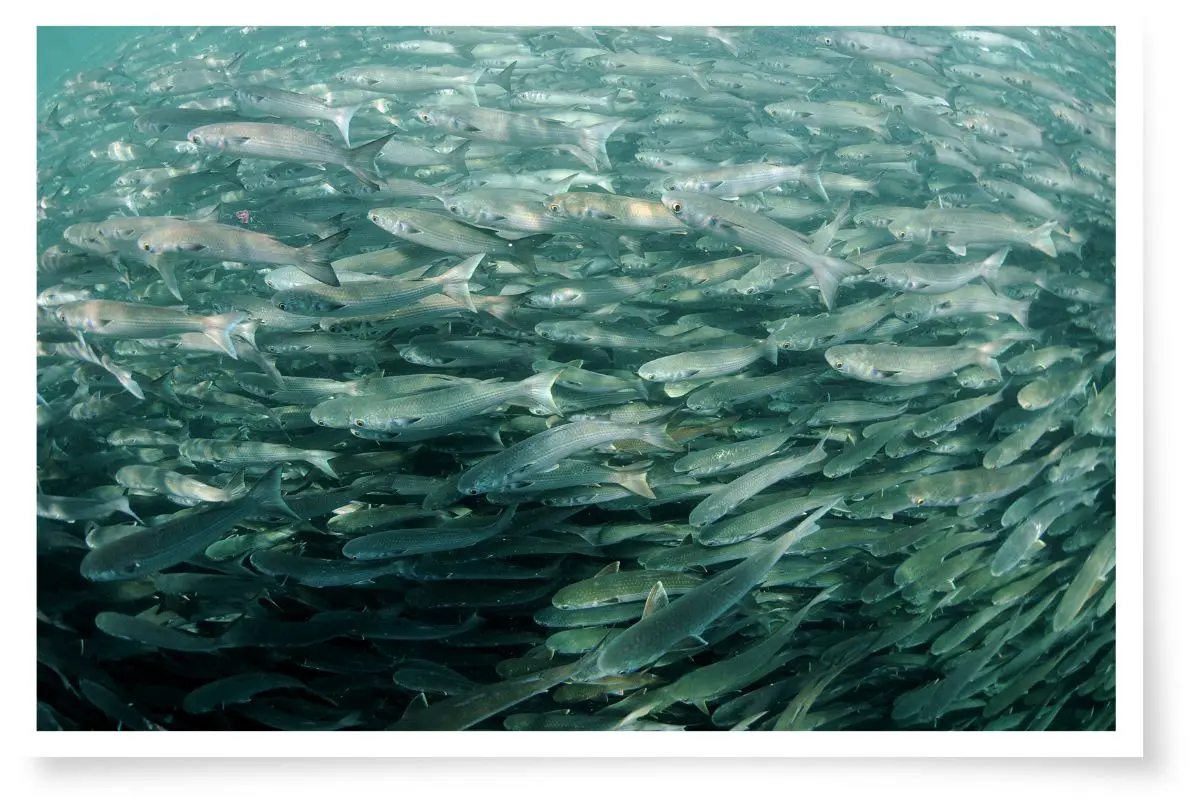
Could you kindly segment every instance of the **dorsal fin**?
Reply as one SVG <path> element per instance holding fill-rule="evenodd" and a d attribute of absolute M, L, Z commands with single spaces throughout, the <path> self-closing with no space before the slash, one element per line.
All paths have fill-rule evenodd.
<path fill-rule="evenodd" d="M 658 581 L 651 590 L 648 596 L 643 610 L 642 619 L 646 619 L 654 613 L 668 605 L 668 596 L 662 581 Z"/>
<path fill-rule="evenodd" d="M 618 573 L 620 569 L 620 561 L 614 561 L 597 572 L 595 577 L 600 577 L 605 575 Z"/>

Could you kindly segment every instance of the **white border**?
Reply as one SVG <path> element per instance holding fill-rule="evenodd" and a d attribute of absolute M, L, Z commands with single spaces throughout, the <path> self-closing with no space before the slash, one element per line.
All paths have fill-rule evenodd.
<path fill-rule="evenodd" d="M 1142 373 L 1141 87 L 1142 30 L 1125 5 L 1113 3 L 1065 4 L 1006 2 L 975 12 L 960 3 L 914 3 L 797 4 L 781 11 L 769 4 L 655 5 L 604 0 L 584 9 L 563 3 L 456 4 L 453 12 L 405 2 L 401 8 L 372 3 L 338 7 L 336 14 L 315 3 L 300 10 L 295 2 L 256 3 L 254 8 L 206 8 L 140 0 L 110 5 L 61 0 L 52 7 L 30 11 L 40 23 L 235 23 L 444 24 L 481 20 L 491 24 L 602 22 L 683 23 L 702 17 L 705 23 L 842 24 L 989 23 L 1037 20 L 1044 24 L 1118 22 L 1119 205 L 1118 272 L 1122 392 L 1119 399 L 1118 489 L 1121 601 L 1118 605 L 1118 732 L 1111 734 L 929 733 L 702 734 L 632 738 L 633 734 L 460 734 L 343 732 L 335 734 L 33 734 L 32 687 L 34 680 L 34 626 L 29 600 L 33 595 L 32 558 L 32 477 L 25 465 L 34 448 L 33 427 L 28 425 L 32 386 L 5 401 L 12 430 L 3 486 L 12 496 L 4 506 L 18 519 L 5 587 L 14 596 L 0 607 L 13 617 L 7 627 L 15 653 L 7 653 L 9 711 L 3 717 L 20 735 L 19 752 L 38 755 L 139 756 L 428 756 L 432 755 L 565 758 L 582 756 L 666 757 L 925 756 L 1099 756 L 1142 754 L 1141 535 L 1163 535 L 1164 529 L 1139 525 L 1142 507 L 1142 399 L 1138 394 Z M 35 143 L 28 115 L 34 104 L 32 20 L 6 28 L 4 54 L 11 90 L 23 98 L 14 117 L 27 127 L 4 137 L 22 136 L 23 146 L 5 147 L 11 163 L 33 160 Z M 7 279 L 18 298 L 32 295 L 33 270 L 16 268 L 34 248 L 31 229 L 19 227 L 30 218 L 27 181 L 32 169 L 11 169 L 5 216 L 27 234 L 14 236 Z M 26 311 L 1 315 L 16 374 L 32 384 L 28 358 L 33 327 Z M 1154 54 L 1184 56 L 1179 72 L 1194 77 L 1194 27 L 1179 17 L 1176 44 Z M 1194 109 L 1196 99 L 1191 80 L 1175 94 L 1155 98 Z M 1194 241 L 1195 220 L 1184 217 L 1171 234 Z M 1195 354 L 1179 361 L 1159 359 L 1159 367 L 1194 370 Z M 80 765 L 64 772 L 94 778 L 105 771 Z M 1196 160 L 1194 143 L 1181 139 L 1183 162 Z M 1194 272 L 1193 259 L 1172 264 L 1172 274 Z M 608 788 L 623 793 L 643 790 L 619 780 Z M 530 790 L 573 791 L 580 786 L 551 785 Z M 1187 308 L 1175 320 L 1191 335 Z M 1160 434 L 1176 435 L 1161 419 L 1153 423 Z M 1195 487 L 1184 484 L 1179 497 L 1195 497 Z M 890 795 L 908 796 L 901 786 L 888 784 Z M 1195 180 L 1179 188 L 1195 194 Z M 1165 614 L 1171 604 L 1159 602 L 1154 607 Z M 1165 78 L 1166 67 L 1155 71 L 1155 81 Z M 1159 702 L 1173 702 L 1158 689 Z M 1169 292 L 1181 289 L 1172 277 Z"/>

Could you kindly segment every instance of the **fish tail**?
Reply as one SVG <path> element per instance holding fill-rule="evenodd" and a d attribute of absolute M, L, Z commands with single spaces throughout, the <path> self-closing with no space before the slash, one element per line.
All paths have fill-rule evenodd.
<path fill-rule="evenodd" d="M 114 501 L 114 508 L 132 518 L 139 524 L 144 526 L 145 522 L 130 508 L 128 496 L 123 496 Z"/>
<path fill-rule="evenodd" d="M 336 479 L 339 477 L 329 463 L 330 460 L 338 456 L 338 454 L 330 451 L 308 450 L 305 453 L 305 459 L 314 466 L 329 477 Z"/>
<path fill-rule="evenodd" d="M 231 330 L 246 319 L 246 314 L 242 312 L 232 312 L 224 314 L 211 316 L 204 319 L 205 327 L 203 332 L 205 336 L 220 346 L 222 350 L 232 358 L 237 359 L 237 353 L 230 336 Z"/>
<path fill-rule="evenodd" d="M 246 497 L 257 509 L 277 511 L 292 519 L 301 519 L 287 504 L 283 499 L 281 485 L 282 465 L 277 465 L 270 470 L 253 485 Z"/>
<path fill-rule="evenodd" d="M 500 86 L 506 93 L 511 95 L 512 91 L 511 79 L 516 66 L 518 62 L 512 61 L 505 68 L 495 75 L 490 77 L 488 82 Z"/>
<path fill-rule="evenodd" d="M 488 297 L 483 307 L 484 311 L 499 320 L 506 323 L 512 324 L 513 314 L 517 304 L 511 297 L 500 297 Z"/>
<path fill-rule="evenodd" d="M 331 258 L 333 253 L 350 234 L 350 229 L 344 229 L 312 244 L 301 248 L 299 252 L 300 257 L 297 261 L 296 266 L 308 275 L 324 284 L 332 286 L 341 286 L 340 282 L 331 264 Z"/>
<path fill-rule="evenodd" d="M 556 381 L 565 370 L 561 369 L 553 371 L 539 373 L 521 382 L 523 396 L 530 401 L 542 407 L 549 408 L 555 415 L 561 415 L 562 411 L 555 400 L 551 390 Z"/>
<path fill-rule="evenodd" d="M 817 281 L 823 301 L 827 308 L 831 310 L 835 307 L 838 288 L 843 279 L 852 275 L 865 273 L 867 270 L 857 264 L 839 259 L 833 259 L 828 262 L 814 266 L 813 273 Z"/>
<path fill-rule="evenodd" d="M 814 191 L 821 197 L 822 201 L 828 203 L 830 200 L 821 178 L 820 171 L 824 163 L 826 151 L 821 152 L 805 161 L 806 172 L 800 177 L 800 182 Z"/>
<path fill-rule="evenodd" d="M 1003 378 L 999 365 L 994 356 L 1004 351 L 1012 343 L 1002 340 L 997 340 L 983 345 L 978 348 L 976 360 L 978 365 L 989 371 L 998 381 Z"/>
<path fill-rule="evenodd" d="M 1056 222 L 1051 221 L 1040 226 L 1031 233 L 1029 245 L 1052 258 L 1057 258 L 1057 250 L 1053 240 L 1052 233 L 1057 229 L 1061 230 Z"/>
<path fill-rule="evenodd" d="M 1032 302 L 1031 298 L 1026 300 L 1018 301 L 1014 302 L 1009 312 L 1012 317 L 1024 328 L 1029 329 L 1028 318 L 1030 309 Z"/>
<path fill-rule="evenodd" d="M 643 429 L 643 440 L 652 445 L 674 452 L 681 452 L 686 449 L 677 443 L 669 434 L 667 430 L 667 423 L 659 425 L 649 426 Z"/>
<path fill-rule="evenodd" d="M 642 462 L 638 464 L 631 465 L 617 469 L 615 478 L 620 486 L 639 496 L 656 500 L 656 496 L 647 481 L 647 474 L 652 462 Z"/>
<path fill-rule="evenodd" d="M 1027 43 L 1023 42 L 1018 42 L 1016 46 L 1018 50 L 1019 50 L 1027 56 L 1032 59 L 1034 56 Z"/>
<path fill-rule="evenodd" d="M 611 177 L 606 176 L 598 180 L 594 181 L 596 185 L 610 193 L 615 193 L 615 189 L 613 185 Z"/>
<path fill-rule="evenodd" d="M 350 138 L 349 131 L 350 123 L 353 118 L 361 108 L 363 104 L 359 104 L 349 105 L 332 109 L 331 121 L 337 128 L 347 146 L 350 147 Z"/>
<path fill-rule="evenodd" d="M 442 284 L 442 293 L 474 312 L 477 310 L 470 294 L 469 283 L 476 269 L 484 257 L 484 254 L 478 254 L 468 258 L 442 275 L 436 280 Z"/>
<path fill-rule="evenodd" d="M 170 259 L 158 260 L 153 266 L 159 273 L 165 286 L 172 295 L 177 299 L 181 301 L 183 300 L 178 284 L 175 272 L 176 263 Z"/>
<path fill-rule="evenodd" d="M 380 176 L 375 165 L 375 161 L 383 147 L 396 135 L 392 133 L 349 150 L 346 159 L 345 168 L 361 181 L 371 187 L 378 189 Z"/>
<path fill-rule="evenodd" d="M 233 161 L 222 170 L 228 180 L 244 188 L 242 182 L 239 177 L 239 170 L 242 159 L 238 158 Z"/>
<path fill-rule="evenodd" d="M 535 268 L 534 255 L 533 250 L 537 247 L 553 238 L 553 234 L 540 234 L 513 241 L 510 254 L 514 260 L 525 266 Z"/>
<path fill-rule="evenodd" d="M 777 365 L 778 361 L 778 348 L 777 341 L 773 335 L 764 340 L 760 346 L 761 357 L 764 358 L 773 365 Z"/>
<path fill-rule="evenodd" d="M 607 170 L 612 167 L 606 151 L 606 144 L 611 134 L 624 124 L 625 119 L 617 119 L 580 129 L 579 148 L 596 162 L 597 168 Z"/>
<path fill-rule="evenodd" d="M 469 176 L 470 172 L 466 162 L 466 155 L 471 143 L 471 140 L 466 140 L 449 152 L 450 163 L 456 173 L 460 173 L 465 176 Z"/>
<path fill-rule="evenodd" d="M 999 272 L 1010 250 L 1009 246 L 997 251 L 987 258 L 982 264 L 981 277 L 993 291 L 999 293 L 1001 284 L 999 280 Z"/>

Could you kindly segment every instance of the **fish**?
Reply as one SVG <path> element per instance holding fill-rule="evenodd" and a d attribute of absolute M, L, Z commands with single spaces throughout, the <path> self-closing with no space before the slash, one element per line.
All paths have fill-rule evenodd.
<path fill-rule="evenodd" d="M 76 31 L 108 46 L 59 45 L 50 27 L 42 53 L 88 62 L 41 84 L 37 101 L 36 440 L 38 723 L 43 730 L 514 730 L 1114 730 L 1116 725 L 1117 497 L 1116 155 L 1116 33 L 1111 27 L 551 26 L 150 28 Z"/>

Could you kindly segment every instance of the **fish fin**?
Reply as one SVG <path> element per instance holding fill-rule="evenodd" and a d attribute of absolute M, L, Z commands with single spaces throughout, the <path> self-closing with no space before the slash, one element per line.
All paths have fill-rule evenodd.
<path fill-rule="evenodd" d="M 423 691 L 413 698 L 413 699 L 406 708 L 401 717 L 402 720 L 408 718 L 414 714 L 421 712 L 429 708 L 429 703 Z"/>
<path fill-rule="evenodd" d="M 644 462 L 639 464 L 625 467 L 616 470 L 618 484 L 627 490 L 639 496 L 651 499 L 657 499 L 655 494 L 647 482 L 648 465 Z"/>
<path fill-rule="evenodd" d="M 579 147 L 582 151 L 592 158 L 599 169 L 607 170 L 611 168 L 611 162 L 608 157 L 606 149 L 607 141 L 614 132 L 625 123 L 625 119 L 618 119 L 582 128 Z"/>
<path fill-rule="evenodd" d="M 301 257 L 296 264 L 298 268 L 313 278 L 324 284 L 332 286 L 341 286 L 340 282 L 331 264 L 331 258 L 333 253 L 351 233 L 350 229 L 344 229 L 314 243 L 301 248 L 299 253 Z"/>
<path fill-rule="evenodd" d="M 594 183 L 601 188 L 610 193 L 615 193 L 615 189 L 613 185 L 611 177 L 604 176 L 600 179 L 595 181 Z"/>
<path fill-rule="evenodd" d="M 128 496 L 122 496 L 115 501 L 114 506 L 117 510 L 131 517 L 139 524 L 145 526 L 146 523 L 132 510 L 129 504 Z"/>
<path fill-rule="evenodd" d="M 982 265 L 981 277 L 994 292 L 1000 293 L 1002 285 L 998 278 L 1000 270 L 1010 250 L 1008 246 L 994 253 L 985 260 Z"/>
<path fill-rule="evenodd" d="M 677 452 L 681 452 L 686 449 L 675 441 L 669 434 L 667 430 L 667 422 L 660 425 L 647 427 L 644 434 L 646 442 L 670 451 Z"/>
<path fill-rule="evenodd" d="M 178 284 L 175 272 L 176 264 L 172 259 L 162 259 L 153 265 L 160 275 L 164 284 L 170 293 L 177 299 L 181 301 L 183 300 Z"/>
<path fill-rule="evenodd" d="M 232 358 L 237 359 L 237 353 L 230 336 L 231 330 L 246 319 L 246 314 L 242 312 L 232 312 L 224 314 L 212 316 L 205 318 L 205 328 L 203 332 L 205 336 L 220 346 L 222 350 Z"/>
<path fill-rule="evenodd" d="M 465 176 L 469 176 L 470 172 L 466 162 L 466 156 L 472 140 L 464 140 L 464 142 L 454 148 L 449 152 L 450 162 L 456 173 L 460 173 Z"/>
<path fill-rule="evenodd" d="M 542 407 L 550 409 L 555 414 L 561 415 L 562 411 L 556 402 L 552 394 L 551 389 L 555 382 L 565 370 L 565 368 L 554 371 L 539 373 L 521 382 L 523 393 L 527 399 Z"/>
<path fill-rule="evenodd" d="M 669 604 L 669 600 L 662 581 L 658 581 L 651 590 L 644 605 L 641 619 L 646 619 Z"/>
<path fill-rule="evenodd" d="M 959 257 L 964 257 L 967 252 L 967 247 L 964 245 L 947 244 L 947 249 Z"/>
<path fill-rule="evenodd" d="M 488 82 L 500 86 L 506 93 L 511 95 L 512 91 L 511 81 L 514 70 L 518 62 L 513 61 L 497 74 L 491 77 Z"/>
<path fill-rule="evenodd" d="M 815 191 L 821 197 L 822 201 L 828 203 L 830 199 L 824 186 L 820 175 L 820 171 L 825 161 L 827 150 L 823 151 L 807 159 L 804 165 L 807 169 L 806 174 L 799 179 L 801 183 Z"/>
<path fill-rule="evenodd" d="M 442 275 L 435 279 L 442 284 L 442 293 L 474 312 L 477 310 L 470 294 L 469 282 L 479 264 L 486 254 L 478 254 L 468 258 Z"/>
<path fill-rule="evenodd" d="M 332 109 L 333 113 L 330 120 L 338 130 L 342 137 L 347 147 L 350 148 L 350 137 L 349 130 L 351 121 L 363 105 L 361 104 L 349 105 Z"/>
<path fill-rule="evenodd" d="M 608 564 L 596 573 L 595 577 L 600 577 L 606 575 L 619 573 L 620 569 L 620 560 Z"/>
<path fill-rule="evenodd" d="M 259 509 L 277 511 L 288 517 L 297 520 L 301 519 L 287 504 L 283 498 L 281 485 L 282 465 L 276 465 L 257 481 L 246 496 L 247 500 Z"/>
<path fill-rule="evenodd" d="M 328 462 L 332 459 L 336 458 L 339 454 L 329 451 L 311 450 L 305 451 L 305 459 L 315 467 L 328 476 L 335 479 L 339 477 Z"/>
<path fill-rule="evenodd" d="M 831 310 L 835 307 L 838 288 L 842 280 L 851 275 L 867 273 L 867 270 L 860 266 L 851 262 L 839 259 L 831 259 L 832 263 L 826 262 L 814 267 L 813 272 L 818 284 L 823 302 L 827 308 Z"/>
<path fill-rule="evenodd" d="M 535 268 L 533 249 L 553 238 L 554 234 L 540 234 L 513 241 L 510 254 L 514 260 L 523 265 Z"/>
<path fill-rule="evenodd" d="M 1009 312 L 1012 317 L 1024 328 L 1029 329 L 1028 318 L 1030 308 L 1032 303 L 1032 299 L 1014 302 Z"/>
<path fill-rule="evenodd" d="M 364 183 L 375 188 L 379 188 L 379 183 L 377 179 L 381 177 L 376 169 L 375 161 L 382 149 L 396 134 L 391 133 L 348 151 L 345 166 L 354 176 Z"/>
<path fill-rule="evenodd" d="M 773 365 L 778 365 L 778 348 L 777 341 L 773 334 L 761 343 L 760 349 L 762 353 L 762 357 L 769 361 Z"/>
<path fill-rule="evenodd" d="M 593 235 L 593 239 L 598 243 L 605 252 L 606 256 L 614 261 L 618 261 L 621 255 L 620 242 L 620 238 L 615 234 L 609 232 L 597 231 Z"/>
<path fill-rule="evenodd" d="M 1051 221 L 1039 226 L 1031 235 L 1030 246 L 1047 255 L 1052 258 L 1057 258 L 1057 250 L 1053 240 L 1052 233 L 1056 230 L 1062 230 L 1056 222 Z"/>

